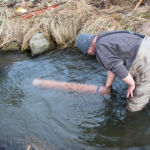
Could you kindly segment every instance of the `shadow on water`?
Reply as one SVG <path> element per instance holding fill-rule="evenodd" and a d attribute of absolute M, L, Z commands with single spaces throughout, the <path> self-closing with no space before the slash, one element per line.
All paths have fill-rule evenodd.
<path fill-rule="evenodd" d="M 102 115 L 99 112 L 99 117 L 101 116 L 105 117 L 103 122 L 99 122 L 97 126 L 91 128 L 91 127 L 80 126 L 80 128 L 82 128 L 81 132 L 82 132 L 80 137 L 79 137 L 81 142 L 92 147 L 94 146 L 95 148 L 100 149 L 129 149 L 138 150 L 145 149 L 149 150 L 150 149 L 149 144 L 150 146 L 150 124 L 149 120 L 150 114 L 149 112 L 150 106 L 149 104 L 145 109 L 140 112 L 131 113 L 131 112 L 126 111 L 125 106 L 126 102 L 121 103 L 123 102 L 117 100 L 116 97 L 111 98 L 111 102 L 107 100 L 105 110 Z M 116 94 L 118 93 L 113 93 Z"/>
<path fill-rule="evenodd" d="M 0 55 L 0 124 L 0 150 L 26 150 L 29 144 L 32 146 L 32 150 L 84 150 L 126 149 L 133 150 L 150 149 L 150 123 L 149 119 L 150 115 L 150 105 L 148 104 L 145 109 L 140 112 L 132 113 L 126 111 L 126 92 L 127 86 L 117 79 L 113 85 L 113 90 L 111 96 L 107 96 L 103 97 L 97 94 L 78 93 L 65 91 L 61 91 L 53 89 L 42 89 L 33 87 L 31 83 L 36 78 L 41 78 L 61 81 L 100 85 L 104 85 L 106 78 L 106 70 L 96 62 L 95 58 L 85 57 L 78 52 L 73 50 L 63 50 L 51 54 L 43 55 L 32 58 L 24 54 L 13 53 Z"/>

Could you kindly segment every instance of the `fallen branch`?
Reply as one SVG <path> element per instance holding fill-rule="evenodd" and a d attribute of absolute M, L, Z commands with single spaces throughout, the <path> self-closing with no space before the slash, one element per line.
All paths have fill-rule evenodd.
<path fill-rule="evenodd" d="M 139 1 L 136 5 L 134 9 L 135 9 L 139 8 L 143 1 L 144 0 L 139 0 Z"/>

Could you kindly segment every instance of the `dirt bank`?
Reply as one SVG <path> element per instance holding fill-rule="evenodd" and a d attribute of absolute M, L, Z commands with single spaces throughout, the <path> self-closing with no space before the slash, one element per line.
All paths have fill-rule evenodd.
<path fill-rule="evenodd" d="M 16 7 L 7 7 L 7 5 L 0 5 L 0 51 L 17 49 L 23 51 L 30 50 L 29 42 L 33 34 L 37 32 L 42 32 L 47 39 L 55 42 L 58 48 L 73 47 L 76 38 L 79 33 L 83 32 L 95 34 L 105 31 L 118 30 L 129 30 L 146 34 L 150 35 L 150 4 L 149 0 L 145 0 L 142 4 L 138 9 L 134 9 L 135 5 L 137 4 L 137 0 L 102 0 L 74 0 L 66 1 L 62 0 L 56 2 L 59 3 L 65 2 L 65 3 L 54 8 L 39 14 L 26 19 L 22 18 L 28 14 L 22 15 L 24 16 L 12 17 L 12 16 L 16 15 Z M 47 7 L 55 3 L 46 1 L 48 2 L 40 5 L 36 7 L 32 7 L 26 6 L 26 10 L 27 8 L 29 13 L 29 11 L 42 8 L 47 6 Z"/>

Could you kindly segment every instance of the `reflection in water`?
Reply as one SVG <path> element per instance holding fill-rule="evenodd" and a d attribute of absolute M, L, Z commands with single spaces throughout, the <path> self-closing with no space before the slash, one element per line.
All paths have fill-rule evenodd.
<path fill-rule="evenodd" d="M 117 79 L 113 86 L 113 90 L 111 96 L 103 97 L 97 94 L 93 94 L 79 93 L 49 89 L 49 90 L 32 87 L 31 82 L 36 78 L 41 78 L 62 81 L 83 83 L 87 84 L 104 85 L 106 78 L 106 71 L 96 62 L 95 58 L 87 57 L 83 56 L 79 53 L 73 50 L 62 50 L 62 51 L 33 58 L 28 57 L 24 54 L 4 54 L 0 56 L 0 106 L 0 150 L 6 149 L 9 150 L 26 150 L 28 145 L 32 145 L 32 149 L 41 149 L 45 150 L 49 149 L 62 150 L 80 150 L 119 149 L 128 149 L 132 150 L 149 149 L 150 141 L 149 142 L 150 130 L 150 126 L 149 115 L 150 117 L 149 104 L 142 112 L 132 113 L 126 111 L 126 86 L 121 81 Z"/>

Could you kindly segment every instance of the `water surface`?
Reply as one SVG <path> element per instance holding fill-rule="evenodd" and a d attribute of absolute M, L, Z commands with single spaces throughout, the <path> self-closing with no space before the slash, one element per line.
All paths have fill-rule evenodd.
<path fill-rule="evenodd" d="M 96 62 L 95 58 L 87 57 L 74 50 L 67 49 L 59 51 L 52 54 L 47 54 L 32 58 L 24 54 L 18 54 L 14 53 L 6 54 L 0 54 L 0 150 L 22 150 L 27 149 L 28 145 L 32 145 L 32 149 L 55 150 L 95 150 L 126 149 L 133 150 L 150 149 L 150 105 L 140 112 L 132 113 L 127 112 L 125 107 L 126 103 L 126 99 L 125 96 L 127 87 L 118 78 L 113 85 L 113 90 L 110 97 L 103 97 L 97 94 L 80 93 L 50 89 L 42 89 L 33 87 L 32 84 L 33 79 L 38 78 L 61 81 L 70 82 L 99 85 L 104 85 L 106 78 L 106 70 Z"/>

